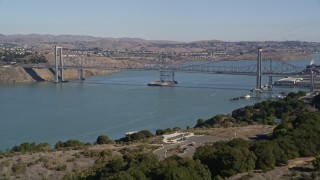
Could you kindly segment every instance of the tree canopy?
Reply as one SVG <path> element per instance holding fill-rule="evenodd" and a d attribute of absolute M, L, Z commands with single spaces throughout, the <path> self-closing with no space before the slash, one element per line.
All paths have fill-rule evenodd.
<path fill-rule="evenodd" d="M 109 137 L 105 135 L 102 135 L 98 136 L 98 137 L 96 141 L 97 144 L 109 144 L 113 143 L 113 141 L 109 139 Z"/>

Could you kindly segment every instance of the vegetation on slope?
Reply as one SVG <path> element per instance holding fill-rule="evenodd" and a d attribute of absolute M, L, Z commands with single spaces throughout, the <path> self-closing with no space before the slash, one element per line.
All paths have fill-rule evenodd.
<path fill-rule="evenodd" d="M 0 61 L 2 61 L 8 63 L 14 62 L 19 63 L 46 63 L 48 62 L 45 56 L 44 55 L 36 54 L 27 53 L 23 54 L 20 54 L 9 51 L 3 51 L 5 52 L 0 52 Z"/>
<path fill-rule="evenodd" d="M 235 125 L 239 125 L 241 126 L 245 125 L 258 124 L 262 124 L 275 125 L 275 119 L 281 119 L 284 121 L 289 121 L 295 119 L 297 115 L 298 115 L 306 111 L 307 105 L 299 98 L 305 95 L 305 92 L 300 91 L 296 93 L 291 93 L 283 99 L 275 101 L 269 100 L 261 102 L 251 106 L 248 106 L 234 110 L 231 115 L 227 115 L 219 114 L 211 118 L 206 120 L 198 119 L 197 123 L 195 127 L 197 128 L 202 127 L 226 127 Z"/>
<path fill-rule="evenodd" d="M 126 149 L 122 151 L 121 155 L 113 157 L 113 158 L 101 163 L 95 167 L 85 172 L 77 173 L 66 177 L 66 179 L 211 179 L 210 172 L 206 166 L 201 164 L 199 161 L 195 161 L 191 158 L 181 158 L 177 156 L 172 156 L 168 158 L 163 161 L 159 161 L 158 157 L 149 150 L 151 149 L 141 148 L 138 150 L 132 150 Z"/>
<path fill-rule="evenodd" d="M 289 118 L 284 121 L 275 128 L 273 133 L 269 136 L 267 140 L 249 142 L 237 139 L 227 142 L 218 142 L 211 145 L 206 145 L 198 148 L 193 159 L 200 160 L 202 164 L 208 165 L 213 178 L 218 177 L 228 177 L 242 172 L 246 172 L 255 169 L 260 169 L 264 171 L 270 170 L 277 166 L 287 164 L 288 160 L 299 157 L 310 157 L 320 155 L 320 141 L 316 138 L 320 136 L 320 112 L 306 112 L 301 110 L 307 105 L 302 105 L 302 103 L 299 99 L 300 96 L 296 94 L 292 94 L 282 102 L 284 106 L 293 107 L 290 111 L 286 110 L 280 110 L 277 116 L 290 115 Z M 254 105 L 254 112 L 261 112 L 265 109 L 262 105 L 271 105 L 270 109 L 278 107 L 277 103 L 269 103 L 271 102 Z M 293 102 L 296 102 L 295 106 Z M 297 108 L 302 107 L 302 109 Z"/>
<path fill-rule="evenodd" d="M 193 158 L 183 158 L 176 156 L 172 156 L 162 161 L 160 161 L 156 155 L 151 152 L 154 149 L 141 146 L 139 148 L 123 149 L 118 154 L 97 152 L 85 150 L 82 155 L 90 157 L 98 157 L 93 167 L 85 171 L 77 171 L 65 177 L 67 179 L 218 179 L 232 176 L 238 173 L 247 172 L 254 170 L 268 171 L 278 166 L 286 165 L 290 159 L 301 157 L 315 157 L 320 155 L 320 142 L 318 138 L 320 135 L 320 112 L 308 112 L 305 103 L 299 99 L 304 94 L 300 92 L 298 93 L 292 93 L 282 100 L 276 101 L 267 101 L 233 111 L 232 116 L 218 115 L 208 120 L 198 123 L 196 127 L 213 127 L 231 122 L 235 125 L 241 125 L 258 123 L 265 124 L 274 124 L 273 120 L 280 117 L 283 120 L 265 140 L 249 141 L 241 139 L 234 139 L 230 141 L 222 141 L 198 147 Z M 36 152 L 50 149 L 46 144 L 27 143 L 13 148 L 12 152 Z M 150 131 L 145 130 L 130 134 L 118 141 L 119 142 L 144 141 L 149 138 L 154 136 Z M 85 148 L 90 145 L 74 140 L 70 140 L 65 142 L 59 142 L 55 145 L 55 149 L 78 149 Z M 112 143 L 107 136 L 99 136 L 97 140 L 97 144 L 103 144 Z M 315 171 L 319 171 L 319 156 L 312 163 Z M 173 131 L 170 129 L 157 130 L 157 134 L 162 134 Z M 314 103 L 320 98 L 320 94 L 314 98 Z M 15 171 L 24 170 L 24 166 Z M 314 172 L 313 176 L 318 175 Z"/>

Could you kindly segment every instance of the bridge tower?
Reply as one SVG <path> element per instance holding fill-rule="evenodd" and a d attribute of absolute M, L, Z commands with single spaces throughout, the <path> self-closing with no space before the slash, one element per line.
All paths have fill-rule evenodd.
<path fill-rule="evenodd" d="M 62 49 L 64 48 L 57 46 L 55 46 L 54 50 L 54 54 L 55 70 L 55 78 L 54 82 L 59 82 L 59 67 L 60 69 L 60 81 L 63 82 L 64 80 L 63 66 Z M 58 54 L 59 52 L 59 63 L 58 61 L 58 57 L 57 59 Z"/>
<path fill-rule="evenodd" d="M 313 92 L 314 90 L 314 74 L 312 65 L 310 65 L 310 92 Z"/>
<path fill-rule="evenodd" d="M 256 89 L 261 89 L 262 75 L 262 50 L 260 47 L 258 50 L 257 66 L 256 82 Z"/>
<path fill-rule="evenodd" d="M 81 80 L 85 80 L 84 75 L 84 70 L 81 68 L 82 69 L 78 69 L 78 79 Z"/>
<path fill-rule="evenodd" d="M 169 81 L 171 82 L 175 82 L 175 76 L 174 71 L 172 71 L 160 70 L 160 80 L 161 82 L 165 82 Z"/>
<path fill-rule="evenodd" d="M 269 87 L 272 87 L 273 85 L 273 78 L 271 74 L 270 76 L 269 74 L 269 84 L 268 82 Z M 270 67 L 270 72 L 272 75 L 273 70 L 272 64 L 272 60 L 270 57 L 269 62 L 270 64 L 269 69 Z"/>
<path fill-rule="evenodd" d="M 162 65 L 161 64 L 160 71 L 160 81 L 163 82 L 172 82 L 176 83 L 175 78 L 175 73 L 174 71 L 169 69 L 169 71 L 166 66 L 170 65 L 170 60 L 168 63 L 168 56 L 167 54 L 167 59 L 163 59 L 162 56 L 162 52 L 160 55 L 160 61 Z"/>

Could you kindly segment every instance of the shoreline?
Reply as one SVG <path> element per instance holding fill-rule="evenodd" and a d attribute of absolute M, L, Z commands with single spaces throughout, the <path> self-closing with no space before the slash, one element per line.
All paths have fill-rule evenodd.
<path fill-rule="evenodd" d="M 54 80 L 54 72 L 53 72 L 49 69 L 26 68 L 24 68 L 20 66 L 1 66 L 0 69 L 0 84 L 9 84 L 20 83 L 41 82 L 53 82 Z M 111 74 L 118 71 L 108 70 L 84 70 L 85 77 L 99 75 L 104 75 Z M 78 71 L 75 69 L 68 69 L 64 71 L 64 75 L 66 81 L 71 80 L 69 81 L 77 80 L 78 78 Z"/>
<path fill-rule="evenodd" d="M 255 147 L 262 144 L 258 140 L 265 140 L 269 143 L 279 143 L 273 139 L 266 139 L 267 134 L 274 132 L 275 124 L 269 125 L 262 123 L 243 124 L 235 121 L 227 126 L 219 126 L 233 120 L 226 118 L 219 120 L 217 115 L 214 122 L 214 125 L 210 119 L 205 120 L 206 126 L 196 126 L 190 129 L 170 129 L 170 134 L 160 131 L 154 135 L 147 130 L 141 130 L 139 136 L 126 136 L 127 139 L 122 138 L 118 141 L 114 141 L 105 136 L 105 140 L 100 144 L 99 138 L 105 135 L 100 135 L 94 144 L 82 142 L 75 140 L 69 140 L 65 142 L 58 141 L 52 149 L 48 143 L 24 143 L 13 148 L 7 154 L 0 152 L 0 162 L 2 165 L 2 172 L 0 176 L 7 177 L 14 177 L 19 178 L 23 176 L 33 179 L 38 179 L 40 177 L 53 177 L 59 179 L 66 177 L 80 177 L 79 172 L 90 173 L 92 169 L 104 164 L 94 165 L 99 160 L 105 160 L 107 157 L 119 157 L 136 153 L 141 151 L 145 155 L 157 155 L 156 162 L 162 162 L 170 156 L 178 156 L 181 158 L 190 157 L 194 157 L 200 161 L 202 165 L 208 165 L 201 158 L 211 158 L 210 154 L 216 154 L 215 150 L 198 156 L 202 149 L 209 150 L 210 145 L 215 142 L 220 141 L 220 145 L 228 146 L 234 149 L 240 148 L 248 151 L 252 153 L 252 157 L 258 157 L 252 162 L 258 162 L 258 158 L 265 156 L 257 153 L 255 149 L 251 150 L 250 147 Z M 300 164 L 304 164 L 314 159 L 312 155 L 310 158 L 301 160 L 302 155 L 299 154 L 293 157 L 286 156 L 282 164 L 276 164 L 276 160 L 272 165 L 266 164 L 272 168 L 267 170 L 266 174 L 279 174 L 283 167 L 287 167 L 286 172 L 290 172 L 291 168 L 295 167 Z M 243 171 L 237 171 L 231 175 L 225 175 L 225 177 L 230 178 L 246 177 L 246 174 L 254 172 L 250 176 L 261 175 L 261 172 L 266 170 L 256 165 L 250 169 Z M 297 100 L 292 104 L 296 104 L 300 99 L 299 94 L 304 94 L 301 92 L 291 94 L 290 98 Z M 313 113 L 319 110 L 311 111 L 306 107 L 302 107 L 304 112 Z M 276 107 L 276 104 L 269 102 L 268 106 L 270 110 Z M 227 151 L 222 157 L 231 157 L 228 155 L 235 151 Z M 263 144 L 262 149 L 270 148 L 272 144 Z M 241 122 L 242 117 L 239 113 L 235 118 Z M 292 99 L 286 100 L 286 105 L 290 106 Z M 279 150 L 283 150 L 283 154 L 286 149 L 281 146 L 277 146 Z M 250 142 L 255 143 L 248 146 L 242 142 Z M 293 115 L 297 116 L 297 110 L 292 110 Z M 212 172 L 214 169 L 210 165 L 208 170 Z M 44 174 L 34 174 L 31 172 L 38 172 L 40 171 Z M 311 106 L 306 102 L 301 102 L 307 106 Z M 230 139 L 233 144 L 227 144 Z M 198 152 L 196 148 L 202 148 Z M 239 157 L 233 156 L 238 159 L 243 160 Z M 96 174 L 100 171 L 92 171 Z M 279 113 L 286 113 L 284 110 Z M 310 118 L 314 117 L 310 113 Z M 227 166 L 225 169 L 233 167 Z M 262 111 L 265 109 L 257 108 Z M 301 127 L 308 123 L 305 122 Z M 289 122 L 293 123 L 294 119 Z M 285 176 L 284 172 L 281 177 Z M 306 131 L 310 129 L 306 127 Z M 113 162 L 113 158 L 109 162 Z M 274 175 L 271 177 L 279 177 Z M 90 174 L 86 177 L 91 177 Z"/>

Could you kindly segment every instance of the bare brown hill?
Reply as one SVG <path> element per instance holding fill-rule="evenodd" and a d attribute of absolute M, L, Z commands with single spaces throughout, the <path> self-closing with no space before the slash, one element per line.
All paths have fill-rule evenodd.
<path fill-rule="evenodd" d="M 45 35 L 35 34 L 31 34 L 25 35 L 17 34 L 15 35 L 4 35 L 0 36 L 0 42 L 19 42 L 23 43 L 24 42 L 28 43 L 45 42 L 68 42 L 83 41 L 85 42 L 96 41 L 103 38 L 90 36 L 74 35 L 56 35 L 58 36 L 46 34 Z"/>

